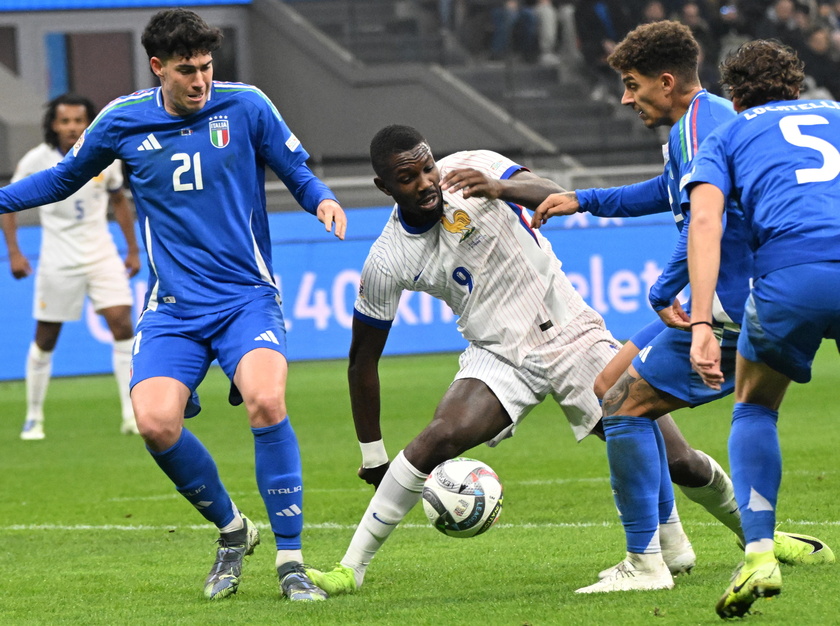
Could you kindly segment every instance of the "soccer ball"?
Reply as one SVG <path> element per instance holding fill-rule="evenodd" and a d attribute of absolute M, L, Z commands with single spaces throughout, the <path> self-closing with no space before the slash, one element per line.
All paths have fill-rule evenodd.
<path fill-rule="evenodd" d="M 496 522 L 501 512 L 503 497 L 503 488 L 495 472 L 486 464 L 478 460 L 466 458 L 455 458 L 442 463 L 435 468 L 426 480 L 422 492 L 423 508 L 432 525 L 447 536 L 464 538 L 471 537 L 484 533 Z"/>

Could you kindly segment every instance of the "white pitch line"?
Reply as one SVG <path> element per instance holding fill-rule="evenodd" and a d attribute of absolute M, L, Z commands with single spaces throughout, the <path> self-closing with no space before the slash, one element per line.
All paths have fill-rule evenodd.
<path fill-rule="evenodd" d="M 174 532 L 183 531 L 198 531 L 217 530 L 211 524 L 169 526 L 165 525 L 122 525 L 110 524 L 102 525 L 82 524 L 72 525 L 50 524 L 20 524 L 0 527 L 0 532 L 5 531 L 119 531 L 127 532 L 142 531 Z M 499 523 L 494 527 L 509 530 L 571 529 L 594 528 L 607 528 L 621 526 L 616 522 L 557 522 L 513 524 L 507 523 Z M 304 525 L 304 531 L 319 530 L 355 530 L 358 525 L 324 522 Z M 802 520 L 780 520 L 786 526 L 840 526 L 840 520 L 824 521 Z M 690 522 L 684 525 L 691 527 L 709 527 L 720 526 L 719 522 Z M 413 529 L 428 529 L 430 524 L 402 523 L 398 527 Z M 270 530 L 270 526 L 265 523 L 255 523 L 262 530 Z"/>

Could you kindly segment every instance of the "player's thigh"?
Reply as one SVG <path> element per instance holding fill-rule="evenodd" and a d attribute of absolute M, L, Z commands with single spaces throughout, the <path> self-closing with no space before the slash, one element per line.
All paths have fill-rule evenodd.
<path fill-rule="evenodd" d="M 271 394 L 276 401 L 284 402 L 287 371 L 286 356 L 286 332 L 281 308 L 274 295 L 268 293 L 234 310 L 226 311 L 212 337 L 212 353 L 232 383 L 230 398 L 232 405 L 245 400 L 247 405 L 254 400 L 267 401 L 267 394 Z M 244 357 L 259 349 L 273 352 L 277 355 L 254 355 L 241 367 Z M 264 372 L 259 372 L 250 362 L 257 364 L 263 361 L 264 356 L 266 361 Z"/>
<path fill-rule="evenodd" d="M 105 309 L 116 307 L 133 307 L 133 297 L 125 268 L 121 260 L 115 256 L 101 261 L 90 268 L 87 273 L 87 293 L 95 311 L 99 312 Z"/>
<path fill-rule="evenodd" d="M 793 266 L 772 272 L 755 280 L 746 304 L 738 351 L 748 361 L 764 363 L 774 370 L 799 383 L 809 382 L 811 375 L 811 365 L 823 338 L 837 338 L 840 334 L 840 262 L 829 262 Z"/>
<path fill-rule="evenodd" d="M 460 382 L 468 380 L 479 382 L 491 397 L 485 397 L 485 404 L 497 402 L 507 420 L 494 413 L 493 418 L 505 423 L 501 429 L 492 433 L 484 440 L 491 446 L 496 446 L 503 438 L 511 437 L 520 421 L 537 405 L 546 397 L 550 387 L 538 375 L 527 372 L 525 368 L 518 368 L 505 359 L 483 348 L 470 344 L 459 359 L 460 368 L 442 403 L 451 407 L 455 401 L 463 397 L 464 393 L 454 393 L 463 389 Z M 440 413 L 440 407 L 436 414 Z"/>
<path fill-rule="evenodd" d="M 255 428 L 271 426 L 281 421 L 286 415 L 285 392 L 288 367 L 285 357 L 279 351 L 263 348 L 257 348 L 248 352 L 241 358 L 233 380 L 235 386 L 239 391 L 248 411 L 251 426 Z"/>
<path fill-rule="evenodd" d="M 80 275 L 53 274 L 38 272 L 36 276 L 33 303 L 33 316 L 37 321 L 52 322 L 66 322 L 80 319 L 83 308 L 86 286 L 86 276 Z"/>
<path fill-rule="evenodd" d="M 224 316 L 212 338 L 212 350 L 224 372 L 231 380 L 235 379 L 241 359 L 252 350 L 263 348 L 274 351 L 285 357 L 287 343 L 284 321 L 280 305 L 273 296 L 265 295 L 257 298 L 233 310 L 224 312 Z"/>
<path fill-rule="evenodd" d="M 651 340 L 667 327 L 658 317 L 638 331 L 624 344 L 616 355 L 596 378 L 595 387 L 596 396 L 603 398 L 609 389 L 618 381 L 621 376 L 630 366 L 633 360 L 642 348 Z"/>
<path fill-rule="evenodd" d="M 601 405 L 594 391 L 594 379 L 619 353 L 621 345 L 605 328 L 601 317 L 588 308 L 574 318 L 561 334 L 534 351 L 533 355 L 541 365 L 540 377 L 549 385 L 548 391 L 562 409 L 577 439 L 581 439 L 591 432 L 601 418 Z"/>
<path fill-rule="evenodd" d="M 721 347 L 721 369 L 724 375 L 724 380 L 720 390 L 714 390 L 705 385 L 699 375 L 692 369 L 690 361 L 691 333 L 678 329 L 667 327 L 646 345 L 633 360 L 632 365 L 640 377 L 653 389 L 659 392 L 663 400 L 657 408 L 660 414 L 686 406 L 694 407 L 726 396 L 732 393 L 735 383 L 735 359 L 738 334 L 717 324 L 714 331 Z"/>
<path fill-rule="evenodd" d="M 791 380 L 788 376 L 777 371 L 761 361 L 751 361 L 738 354 L 738 370 L 735 396 L 736 402 L 755 404 L 778 410 Z"/>
<path fill-rule="evenodd" d="M 180 406 L 180 417 L 192 417 L 200 411 L 196 389 L 205 376 L 213 359 L 208 342 L 202 339 L 202 319 L 178 319 L 156 311 L 146 310 L 138 323 L 132 351 L 132 374 L 130 383 L 133 402 L 136 395 L 133 389 L 142 381 L 157 377 L 163 377 L 178 381 L 189 390 L 190 394 L 185 406 Z"/>
<path fill-rule="evenodd" d="M 466 451 L 482 443 L 486 442 L 511 425 L 511 419 L 499 400 L 487 385 L 481 380 L 470 378 L 461 378 L 453 382 L 440 402 L 430 423 L 405 449 L 406 458 L 420 471 L 429 472 L 439 463 L 462 454 Z"/>

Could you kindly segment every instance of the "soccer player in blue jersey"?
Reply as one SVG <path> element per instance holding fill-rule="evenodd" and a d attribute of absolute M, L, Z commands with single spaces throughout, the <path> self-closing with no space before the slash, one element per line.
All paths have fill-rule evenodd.
<path fill-rule="evenodd" d="M 801 383 L 810 381 L 812 361 L 823 338 L 840 339 L 840 102 L 797 99 L 805 73 L 794 51 L 772 40 L 748 42 L 722 64 L 722 83 L 728 86 L 738 117 L 712 134 L 701 148 L 687 183 L 693 217 L 689 230 L 688 261 L 693 297 L 691 363 L 708 387 L 719 389 L 727 383 L 713 326 L 714 291 L 723 260 L 722 222 L 744 221 L 754 257 L 753 283 L 746 304 L 737 350 L 735 399 L 729 443 L 730 464 L 746 541 L 745 560 L 715 608 L 722 618 L 743 616 L 757 599 L 781 593 L 781 574 L 773 548 L 776 504 L 781 480 L 781 456 L 777 428 L 778 410 L 791 380 Z"/>
<path fill-rule="evenodd" d="M 657 178 L 624 187 L 580 190 L 551 196 L 535 212 L 532 223 L 537 227 L 549 217 L 584 210 L 603 217 L 631 217 L 671 210 L 682 234 L 667 266 L 651 290 L 649 301 L 662 318 L 638 332 L 598 378 L 596 390 L 604 397 L 604 418 L 613 487 L 627 537 L 627 558 L 601 574 L 601 580 L 580 592 L 603 592 L 664 586 L 669 580 L 658 547 L 674 572 L 674 561 L 685 561 L 685 570 L 694 565 L 693 552 L 686 552 L 678 559 L 666 548 L 670 526 L 661 522 L 668 512 L 657 509 L 657 492 L 671 487 L 667 471 L 688 497 L 701 504 L 743 540 L 739 515 L 730 478 L 713 458 L 690 447 L 665 414 L 681 408 L 697 406 L 732 393 L 734 385 L 731 379 L 717 391 L 707 388 L 691 370 L 688 356 L 690 340 L 688 315 L 676 298 L 687 282 L 686 244 L 689 218 L 687 193 L 681 188 L 699 146 L 714 129 L 736 117 L 731 103 L 702 89 L 697 73 L 699 47 L 687 27 L 676 22 L 663 21 L 639 26 L 624 39 L 609 58 L 610 65 L 620 73 L 626 88 L 621 103 L 634 108 L 646 127 L 671 126 L 664 173 Z M 726 373 L 734 373 L 736 344 L 752 263 L 742 222 L 730 220 L 724 233 L 721 279 L 716 292 L 714 322 Z M 789 563 L 818 563 L 834 561 L 832 550 L 813 537 L 777 532 L 775 547 L 779 559 Z M 662 464 L 660 437 L 664 436 L 670 468 Z"/>
<path fill-rule="evenodd" d="M 245 403 L 254 438 L 256 478 L 277 544 L 276 564 L 282 594 L 294 601 L 322 600 L 327 596 L 310 582 L 301 564 L 302 498 L 301 463 L 296 437 L 286 413 L 285 394 L 287 371 L 285 331 L 278 290 L 273 275 L 264 188 L 265 166 L 270 167 L 288 187 L 300 205 L 343 240 L 347 218 L 331 191 L 305 166 L 308 155 L 271 102 L 254 86 L 213 81 L 213 51 L 220 46 L 222 35 L 190 10 L 170 9 L 153 15 L 141 38 L 160 86 L 119 98 L 104 108 L 61 163 L 0 190 L 0 212 L 16 211 L 67 197 L 117 158 L 125 164 L 149 264 L 150 279 L 144 311 L 137 327 L 133 352 L 132 397 L 138 428 L 153 458 L 183 496 L 220 530 L 216 560 L 205 582 L 204 595 L 214 600 L 237 592 L 243 560 L 259 542 L 258 528 L 238 510 L 222 483 L 210 453 L 183 424 L 200 410 L 195 390 L 215 358 L 231 381 L 231 404 Z"/>

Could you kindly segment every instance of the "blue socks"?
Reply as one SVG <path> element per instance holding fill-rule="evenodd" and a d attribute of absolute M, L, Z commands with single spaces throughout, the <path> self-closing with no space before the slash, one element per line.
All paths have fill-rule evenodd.
<path fill-rule="evenodd" d="M 287 416 L 281 423 L 268 427 L 251 429 L 254 434 L 256 475 L 257 485 L 266 507 L 278 550 L 299 550 L 301 546 L 301 534 L 303 526 L 302 503 L 303 498 L 301 460 L 296 435 Z"/>
<path fill-rule="evenodd" d="M 209 521 L 221 528 L 231 523 L 235 515 L 233 504 L 219 477 L 216 465 L 206 448 L 191 432 L 183 428 L 179 439 L 173 446 L 162 452 L 155 452 L 149 449 L 150 453 L 159 466 L 174 484 L 177 490 Z"/>
<path fill-rule="evenodd" d="M 658 537 L 660 488 L 663 478 L 670 486 L 670 477 L 667 471 L 667 459 L 664 459 L 664 477 L 663 469 L 664 446 L 660 449 L 657 440 L 657 434 L 661 438 L 658 427 L 653 420 L 643 417 L 609 416 L 603 418 L 612 488 L 616 504 L 625 530 L 628 552 L 643 554 L 660 551 L 658 544 L 651 546 L 654 536 Z M 671 500 L 674 492 L 671 487 Z"/>
<path fill-rule="evenodd" d="M 728 441 L 731 476 L 741 516 L 741 525 L 747 543 L 774 537 L 776 504 L 781 481 L 782 462 L 777 427 L 778 412 L 760 405 L 745 403 L 735 403 L 730 434 Z"/>

